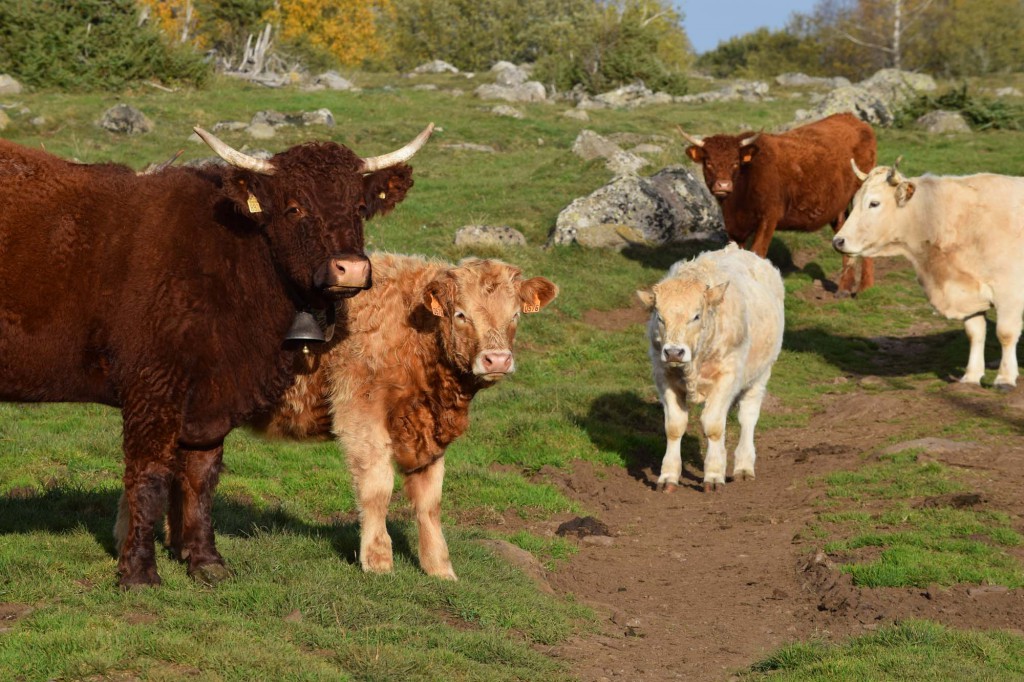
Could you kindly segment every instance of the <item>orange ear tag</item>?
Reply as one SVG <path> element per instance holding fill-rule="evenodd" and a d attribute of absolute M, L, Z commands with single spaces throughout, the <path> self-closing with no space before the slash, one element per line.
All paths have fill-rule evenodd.
<path fill-rule="evenodd" d="M 534 299 L 533 304 L 524 303 L 522 307 L 524 313 L 536 313 L 540 311 L 541 307 L 538 294 L 534 292 Z"/>
<path fill-rule="evenodd" d="M 438 301 L 431 294 L 430 305 L 432 314 L 439 317 L 443 317 L 444 311 L 442 307 Z"/>
<path fill-rule="evenodd" d="M 386 199 L 387 194 L 383 191 L 382 191 L 378 194 L 378 198 L 382 200 Z"/>
<path fill-rule="evenodd" d="M 262 208 L 254 194 L 250 192 L 248 195 L 247 203 L 247 207 L 250 213 L 254 214 L 262 212 Z"/>

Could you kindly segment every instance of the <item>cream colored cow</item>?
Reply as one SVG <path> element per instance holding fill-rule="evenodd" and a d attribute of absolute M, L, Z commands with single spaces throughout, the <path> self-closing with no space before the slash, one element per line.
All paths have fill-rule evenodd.
<path fill-rule="evenodd" d="M 657 486 L 669 492 L 677 487 L 682 470 L 680 446 L 688 421 L 688 401 L 705 404 L 700 421 L 707 439 L 703 484 L 705 491 L 716 490 L 725 484 L 726 470 L 725 426 L 728 409 L 737 401 L 741 432 L 735 455 L 733 477 L 753 479 L 756 455 L 753 436 L 773 364 L 780 353 L 784 324 L 784 289 L 780 274 L 769 262 L 732 244 L 720 250 L 704 253 L 692 261 L 678 261 L 652 290 L 636 292 L 652 312 L 648 328 L 653 375 L 664 410 L 667 445 Z"/>
<path fill-rule="evenodd" d="M 854 199 L 852 212 L 832 245 L 843 254 L 865 256 L 904 256 L 910 260 L 932 306 L 947 318 L 963 320 L 970 343 L 969 359 L 961 382 L 979 384 L 984 374 L 985 312 L 994 305 L 997 313 L 996 333 L 1003 350 L 995 385 L 1005 390 L 1014 387 L 1019 373 L 1015 349 L 1021 332 L 1024 309 L 1024 270 L 1019 262 L 1024 251 L 1024 178 L 990 174 L 906 177 L 897 170 L 899 158 L 893 167 L 877 167 L 865 174 L 851 161 L 854 171 L 864 182 Z"/>

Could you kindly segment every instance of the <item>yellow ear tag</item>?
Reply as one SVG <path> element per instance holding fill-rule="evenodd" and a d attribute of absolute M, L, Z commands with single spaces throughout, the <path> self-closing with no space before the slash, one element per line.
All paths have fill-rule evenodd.
<path fill-rule="evenodd" d="M 532 304 L 524 303 L 522 307 L 524 313 L 536 313 L 540 311 L 541 307 L 538 294 L 535 292 L 533 296 L 534 300 Z"/>
<path fill-rule="evenodd" d="M 262 212 L 262 208 L 258 201 L 256 197 L 253 193 L 249 192 L 247 202 L 247 207 L 250 213 L 254 214 Z"/>
<path fill-rule="evenodd" d="M 381 191 L 378 196 L 378 198 L 382 200 L 386 199 L 387 194 L 383 191 Z"/>
<path fill-rule="evenodd" d="M 433 295 L 431 295 L 430 302 L 430 306 L 432 314 L 439 317 L 443 317 L 444 311 L 440 304 Z"/>

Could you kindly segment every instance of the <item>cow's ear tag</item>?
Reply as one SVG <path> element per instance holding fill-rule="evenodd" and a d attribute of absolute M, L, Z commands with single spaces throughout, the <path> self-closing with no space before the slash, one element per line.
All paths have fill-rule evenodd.
<path fill-rule="evenodd" d="M 536 313 L 540 311 L 541 307 L 539 297 L 539 295 L 535 292 L 533 296 L 533 304 L 525 303 L 523 304 L 522 309 L 524 313 Z"/>
<path fill-rule="evenodd" d="M 378 198 L 382 200 L 386 199 L 386 192 L 382 191 L 378 194 Z"/>
<path fill-rule="evenodd" d="M 745 154 L 742 158 L 742 162 L 745 163 L 749 163 L 752 159 L 752 155 L 748 154 Z"/>
<path fill-rule="evenodd" d="M 432 314 L 439 317 L 443 317 L 444 313 L 443 307 L 431 293 L 430 300 L 430 307 Z"/>
<path fill-rule="evenodd" d="M 247 207 L 250 213 L 254 214 L 262 212 L 262 208 L 256 196 L 251 192 L 249 192 L 247 200 Z"/>

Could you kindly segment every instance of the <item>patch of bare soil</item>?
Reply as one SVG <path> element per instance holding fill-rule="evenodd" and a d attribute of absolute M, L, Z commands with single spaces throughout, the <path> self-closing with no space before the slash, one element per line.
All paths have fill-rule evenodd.
<path fill-rule="evenodd" d="M 1014 401 L 994 391 L 927 390 L 923 388 L 828 396 L 805 428 L 781 428 L 757 433 L 757 480 L 730 482 L 723 493 L 700 493 L 701 470 L 696 462 L 687 463 L 682 486 L 672 494 L 654 491 L 662 453 L 650 453 L 649 461 L 625 468 L 578 463 L 572 472 L 545 469 L 539 474 L 579 502 L 593 519 L 564 526 L 573 517 L 557 518 L 533 528 L 536 532 L 554 534 L 558 526 L 607 528 L 607 537 L 562 532 L 568 538 L 579 537 L 579 552 L 547 578 L 553 589 L 594 607 L 601 621 L 600 633 L 581 636 L 546 653 L 567 661 L 580 680 L 724 680 L 786 643 L 816 637 L 836 640 L 908 618 L 926 618 L 960 628 L 1002 628 L 1018 632 L 1024 622 L 1024 591 L 989 586 L 913 589 L 861 589 L 835 567 L 841 557 L 829 557 L 802 532 L 815 517 L 815 500 L 824 493 L 814 478 L 835 470 L 857 468 L 875 455 L 881 444 L 912 440 L 906 433 L 941 433 L 942 427 L 972 411 L 1001 415 L 1020 432 L 1020 410 L 1006 406 Z M 1024 495 L 1024 444 L 1017 436 L 983 437 L 972 446 L 952 447 L 948 440 L 918 441 L 927 456 L 965 472 L 969 487 L 978 497 L 957 501 L 1007 511 L 1017 519 Z M 691 424 L 688 439 L 700 431 Z M 730 454 L 736 434 L 730 433 Z"/>
<path fill-rule="evenodd" d="M 603 331 L 622 331 L 636 324 L 646 324 L 651 314 L 637 300 L 634 305 L 628 308 L 623 308 L 608 310 L 599 310 L 593 309 L 583 312 L 583 321 L 587 324 Z"/>

